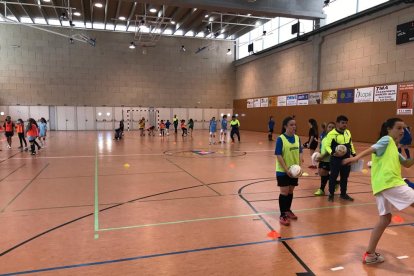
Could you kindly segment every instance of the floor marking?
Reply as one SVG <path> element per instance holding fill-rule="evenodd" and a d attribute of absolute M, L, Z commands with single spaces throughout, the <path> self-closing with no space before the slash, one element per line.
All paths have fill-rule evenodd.
<path fill-rule="evenodd" d="M 333 271 L 344 270 L 344 267 L 340 266 L 332 268 L 329 270 Z"/>
<path fill-rule="evenodd" d="M 34 182 L 37 178 L 49 165 L 49 163 L 48 163 L 30 180 L 24 187 L 12 200 L 7 203 L 7 205 L 0 210 L 0 213 L 3 213 L 18 197 Z"/>
<path fill-rule="evenodd" d="M 66 269 L 103 265 L 112 263 L 116 263 L 144 259 L 183 254 L 221 249 L 240 247 L 263 244 L 272 243 L 276 243 L 291 240 L 301 239 L 342 234 L 372 230 L 374 228 L 359 228 L 361 229 L 356 229 L 334 232 L 325 233 L 309 235 L 305 236 L 299 236 L 288 238 L 283 238 L 275 240 L 267 240 L 252 242 L 226 245 L 211 247 L 200 248 L 187 250 L 177 251 L 147 255 L 138 256 L 126 258 L 110 260 L 77 264 L 45 268 L 15 272 L 0 274 L 0 276 L 6 276 L 27 274 L 31 274 L 40 272 L 61 270 Z M 393 225 L 389 227 L 413 226 L 413 221 L 412 223 Z"/>
<path fill-rule="evenodd" d="M 7 178 L 15 172 L 24 166 L 26 165 L 24 164 L 20 166 L 16 169 L 11 172 L 1 179 L 0 178 L 0 182 L 1 182 Z"/>
<path fill-rule="evenodd" d="M 410 257 L 408 256 L 399 256 L 395 258 L 402 260 L 400 259 L 407 259 Z"/>
<path fill-rule="evenodd" d="M 37 156 L 36 159 L 57 159 L 76 158 L 95 158 L 95 155 L 85 155 L 83 156 Z M 150 153 L 146 154 L 144 153 L 142 154 L 136 154 L 116 155 L 98 155 L 98 157 L 122 157 L 127 156 L 125 157 L 138 156 L 162 156 L 165 154 L 161 153 L 157 154 L 153 153 L 152 154 Z M 23 158 L 12 158 L 17 160 L 18 159 L 20 160 L 25 159 L 23 160 L 30 159 L 34 159 L 32 158 L 25 158 L 21 157 Z"/>
<path fill-rule="evenodd" d="M 98 239 L 99 237 L 98 230 L 99 232 L 99 204 L 98 191 L 99 193 L 98 184 L 98 145 L 96 145 L 95 167 L 94 187 L 94 230 L 95 232 L 94 239 Z"/>

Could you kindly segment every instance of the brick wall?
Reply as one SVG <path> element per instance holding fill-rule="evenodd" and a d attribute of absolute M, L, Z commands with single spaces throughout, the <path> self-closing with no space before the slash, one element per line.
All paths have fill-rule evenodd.
<path fill-rule="evenodd" d="M 133 34 L 102 32 L 86 32 L 89 36 L 97 38 L 97 44 L 95 48 L 79 42 L 70 45 L 67 38 L 23 26 L 0 24 L 0 105 L 7 105 L 65 105 L 119 106 L 124 105 L 130 106 L 187 107 L 212 107 L 219 108 L 232 107 L 235 89 L 235 76 L 232 62 L 234 57 L 226 55 L 228 47 L 233 49 L 233 43 L 225 41 L 210 41 L 192 38 L 161 38 L 156 47 L 146 48 L 146 55 L 140 46 L 131 51 L 128 47 L 133 38 Z M 194 50 L 210 43 L 209 48 L 198 54 Z M 68 34 L 71 30 L 52 28 L 52 30 Z M 187 52 L 180 52 L 181 45 L 185 45 Z M 21 48 L 13 48 L 12 45 L 19 45 Z M 86 31 L 75 30 L 75 34 Z"/>

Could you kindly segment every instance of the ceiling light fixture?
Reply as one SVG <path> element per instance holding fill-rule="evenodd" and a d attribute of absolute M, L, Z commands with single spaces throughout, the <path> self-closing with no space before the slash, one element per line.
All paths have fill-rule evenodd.
<path fill-rule="evenodd" d="M 120 15 L 119 20 L 126 20 L 126 17 L 122 16 L 121 17 Z"/>
<path fill-rule="evenodd" d="M 175 25 L 176 23 L 177 22 L 173 20 L 172 19 L 171 24 Z"/>
<path fill-rule="evenodd" d="M 77 16 L 81 16 L 81 13 L 79 12 L 74 12 L 73 15 Z"/>
<path fill-rule="evenodd" d="M 135 49 L 136 47 L 134 42 L 131 42 L 129 46 L 130 49 Z"/>
<path fill-rule="evenodd" d="M 209 14 L 207 14 L 203 17 L 208 18 L 209 16 Z"/>
<path fill-rule="evenodd" d="M 227 54 L 228 55 L 232 55 L 232 53 L 231 49 L 228 49 Z"/>
<path fill-rule="evenodd" d="M 157 11 L 158 10 L 154 8 L 150 8 L 149 11 L 152 13 L 156 13 Z"/>
<path fill-rule="evenodd" d="M 49 3 L 51 0 L 43 0 L 43 2 L 45 2 Z"/>
<path fill-rule="evenodd" d="M 223 28 L 223 30 L 222 28 L 220 32 L 223 33 L 225 32 L 225 28 Z"/>
<path fill-rule="evenodd" d="M 250 14 L 249 12 L 247 15 L 248 17 L 252 15 Z"/>
<path fill-rule="evenodd" d="M 97 2 L 93 5 L 98 8 L 102 8 L 103 6 L 103 4 L 99 2 Z"/>

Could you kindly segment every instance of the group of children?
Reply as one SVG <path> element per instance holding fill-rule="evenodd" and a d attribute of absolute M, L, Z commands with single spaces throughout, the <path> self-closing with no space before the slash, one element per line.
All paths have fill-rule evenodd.
<path fill-rule="evenodd" d="M 12 138 L 15 132 L 17 132 L 20 144 L 19 149 L 26 151 L 28 151 L 28 148 L 26 138 L 27 137 L 30 144 L 30 151 L 32 155 L 36 155 L 36 146 L 38 150 L 45 146 L 46 140 L 47 126 L 47 122 L 45 118 L 41 118 L 38 123 L 32 118 L 28 118 L 26 128 L 22 119 L 18 119 L 16 123 L 13 122 L 10 116 L 7 116 L 5 121 L 3 125 L 3 130 L 4 130 L 7 142 L 7 146 L 10 150 L 12 147 Z M 42 146 L 37 143 L 37 138 Z"/>
<path fill-rule="evenodd" d="M 336 179 L 340 174 L 341 198 L 350 201 L 354 201 L 346 192 L 347 179 L 349 175 L 350 165 L 365 156 L 371 155 L 371 178 L 372 190 L 375 197 L 380 218 L 372 231 L 368 246 L 363 256 L 363 263 L 368 264 L 380 263 L 384 261 L 384 257 L 376 251 L 378 243 L 387 226 L 390 224 L 392 216 L 392 205 L 400 211 L 410 206 L 414 207 L 414 190 L 407 185 L 401 174 L 401 166 L 410 167 L 414 164 L 414 159 L 410 159 L 409 150 L 405 151 L 408 159 L 402 156 L 398 147 L 408 130 L 402 120 L 398 118 L 391 118 L 382 124 L 380 131 L 379 139 L 375 144 L 358 154 L 356 152 L 351 139 L 351 134 L 347 127 L 348 120 L 346 116 L 340 115 L 335 122 L 328 122 L 325 132 L 321 138 L 321 153 L 317 160 L 319 164 L 319 174 L 321 178 L 321 187 L 314 195 L 324 195 L 324 189 L 328 181 L 330 194 L 327 201 L 334 201 Z M 280 214 L 280 224 L 288 226 L 292 220 L 299 219 L 291 210 L 294 189 L 298 184 L 298 177 L 291 172 L 290 167 L 294 165 L 302 166 L 302 157 L 303 147 L 296 133 L 296 122 L 294 118 L 288 117 L 282 121 L 282 133 L 277 139 L 275 152 L 276 158 L 276 173 L 277 183 L 280 188 L 279 202 Z M 345 146 L 347 150 L 338 150 L 338 146 Z M 411 143 L 409 136 L 404 143 Z"/>
<path fill-rule="evenodd" d="M 182 119 L 180 121 L 180 127 L 182 131 L 182 136 L 185 137 L 189 135 L 192 136 L 194 128 L 194 120 L 190 118 L 186 124 L 186 120 Z M 143 116 L 138 122 L 139 126 L 140 136 L 145 136 L 145 131 L 147 131 L 149 136 L 155 136 L 155 126 L 151 125 L 146 129 L 146 120 Z M 217 121 L 215 117 L 212 117 L 209 124 L 209 145 L 216 144 L 215 140 L 217 129 Z M 236 116 L 233 115 L 230 122 L 231 128 L 231 138 L 234 143 L 234 135 L 237 135 L 239 143 L 240 141 L 240 135 L 239 131 L 240 123 Z M 220 137 L 219 143 L 226 143 L 227 137 L 227 130 L 228 126 L 227 115 L 223 115 L 221 122 Z M 167 121 L 161 120 L 158 126 L 159 132 L 159 136 L 164 137 L 169 135 L 171 123 L 168 119 Z M 174 130 L 176 134 L 178 131 L 178 121 L 177 115 L 174 115 L 173 122 Z"/>

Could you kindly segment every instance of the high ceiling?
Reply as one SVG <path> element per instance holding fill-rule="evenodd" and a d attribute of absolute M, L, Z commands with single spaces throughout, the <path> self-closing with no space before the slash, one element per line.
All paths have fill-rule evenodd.
<path fill-rule="evenodd" d="M 140 30 L 145 32 L 169 35 L 181 35 L 214 38 L 234 39 L 253 29 L 256 24 L 262 24 L 271 18 L 279 16 L 310 19 L 323 18 L 322 8 L 324 0 L 177 0 L 173 1 L 167 0 L 162 1 L 154 0 L 150 1 L 118 0 L 10 0 L 8 1 L 0 1 L 0 14 L 8 17 L 2 21 L 14 21 L 26 24 L 50 25 L 68 27 L 72 24 L 73 28 L 100 29 L 115 31 L 124 31 L 136 32 Z"/>

